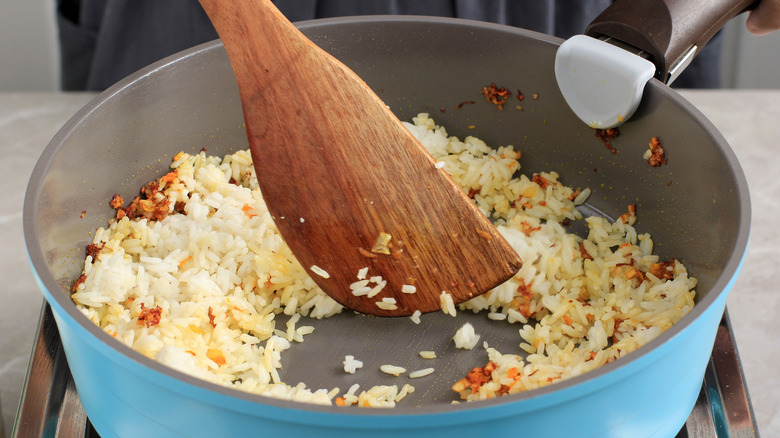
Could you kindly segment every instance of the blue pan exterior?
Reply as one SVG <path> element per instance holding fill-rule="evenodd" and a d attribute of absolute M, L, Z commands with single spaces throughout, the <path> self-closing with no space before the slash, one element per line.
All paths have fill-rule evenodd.
<path fill-rule="evenodd" d="M 672 437 L 679 431 L 688 416 L 699 393 L 717 328 L 725 307 L 727 291 L 682 332 L 630 363 L 610 372 L 559 390 L 511 402 L 471 404 L 468 409 L 454 409 L 448 412 L 395 413 L 382 410 L 356 414 L 342 414 L 315 409 L 305 409 L 302 405 L 270 406 L 249 399 L 227 395 L 182 376 L 171 375 L 131 360 L 87 331 L 63 309 L 46 289 L 42 288 L 53 309 L 70 367 L 84 408 L 96 429 L 104 437 L 185 437 L 246 436 L 391 437 L 404 436 L 413 437 L 534 436 L 561 437 Z"/>

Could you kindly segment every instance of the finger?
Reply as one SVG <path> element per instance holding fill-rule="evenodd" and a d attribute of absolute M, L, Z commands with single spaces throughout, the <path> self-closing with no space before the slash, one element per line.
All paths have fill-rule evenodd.
<path fill-rule="evenodd" d="M 746 26 L 749 32 L 755 35 L 764 35 L 776 30 L 780 29 L 780 0 L 763 0 L 758 3 L 756 8 L 750 13 L 747 19 Z"/>

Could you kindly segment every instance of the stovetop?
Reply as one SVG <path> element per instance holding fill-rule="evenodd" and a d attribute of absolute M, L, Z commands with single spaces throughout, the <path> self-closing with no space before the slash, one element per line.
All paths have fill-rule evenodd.
<path fill-rule="evenodd" d="M 65 358 L 58 331 L 48 304 L 44 304 L 32 355 L 12 436 L 16 438 L 38 437 L 55 438 L 99 438 L 83 410 Z M 728 316 L 727 310 L 719 325 L 712 355 L 706 370 L 700 394 L 688 419 L 676 438 L 739 438 L 760 437 Z"/>

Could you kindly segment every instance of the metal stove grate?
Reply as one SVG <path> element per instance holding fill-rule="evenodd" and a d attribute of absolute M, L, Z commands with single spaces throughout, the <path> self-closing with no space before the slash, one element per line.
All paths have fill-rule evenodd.
<path fill-rule="evenodd" d="M 83 410 L 67 365 L 57 328 L 48 304 L 43 305 L 36 341 L 33 351 L 12 436 L 16 438 L 40 437 L 53 438 L 99 438 Z M 717 333 L 712 356 L 707 368 L 699 397 L 685 425 L 675 438 L 758 438 L 759 434 L 727 312 L 722 319 Z"/>

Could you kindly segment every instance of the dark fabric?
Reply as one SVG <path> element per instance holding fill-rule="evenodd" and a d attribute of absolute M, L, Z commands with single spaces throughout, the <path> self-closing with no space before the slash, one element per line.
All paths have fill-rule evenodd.
<path fill-rule="evenodd" d="M 61 63 L 61 88 L 66 91 L 85 90 L 100 91 L 141 68 L 167 56 L 201 43 L 216 39 L 217 35 L 197 0 L 57 0 L 57 20 L 59 27 Z M 293 22 L 311 19 L 355 15 L 407 14 L 466 18 L 515 26 L 565 38 L 583 32 L 589 22 L 610 4 L 611 0 L 323 0 L 277 0 L 276 5 Z M 716 36 L 673 85 L 677 87 L 694 88 L 714 88 L 719 86 L 720 37 Z"/>
<path fill-rule="evenodd" d="M 58 22 L 60 26 L 62 86 L 63 90 L 102 90 L 135 71 L 164 57 L 206 41 L 216 39 L 217 35 L 204 11 L 195 0 L 72 0 L 58 4 Z"/>

